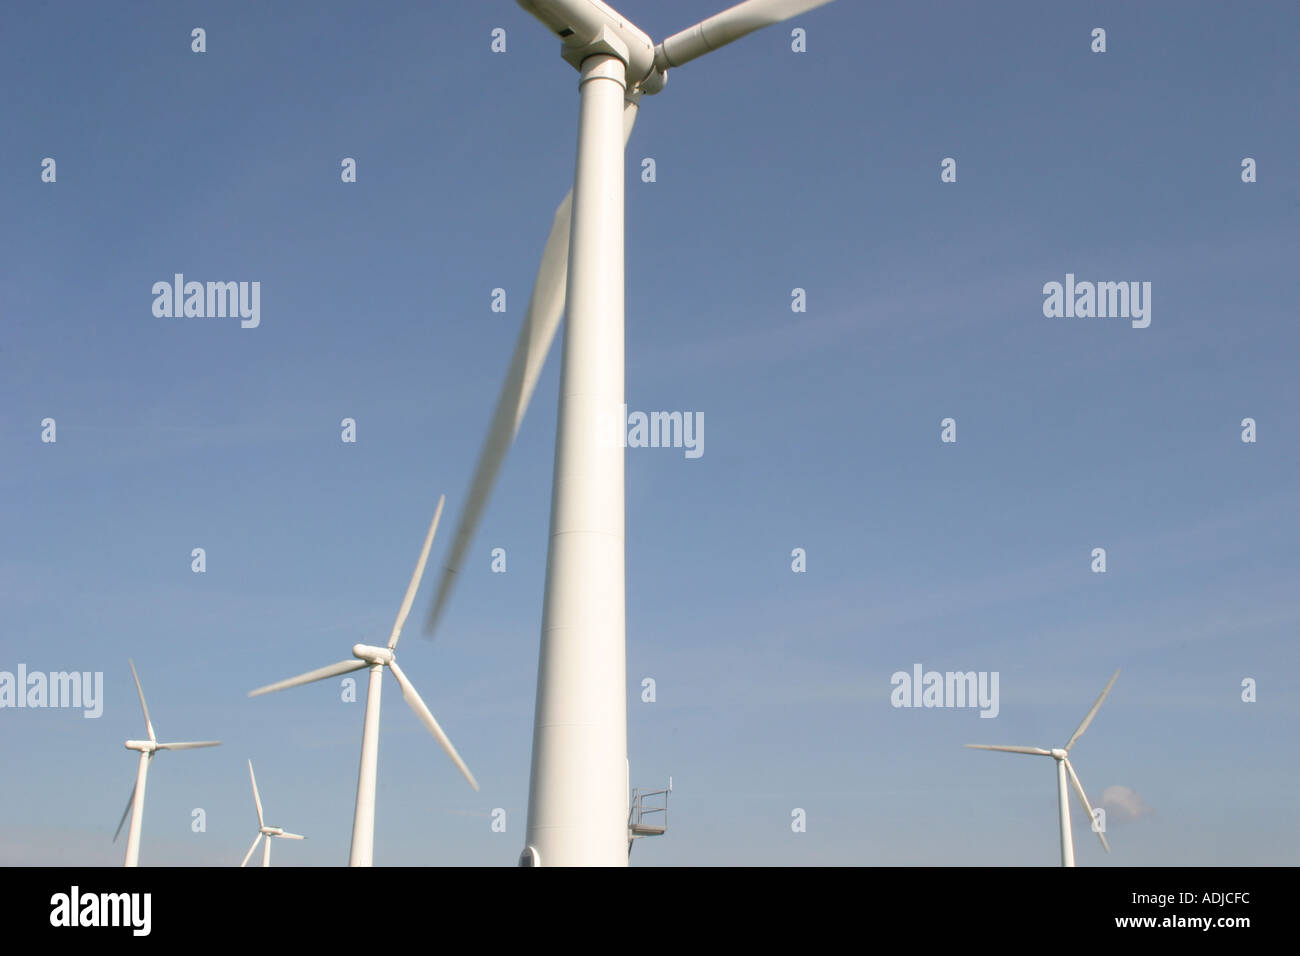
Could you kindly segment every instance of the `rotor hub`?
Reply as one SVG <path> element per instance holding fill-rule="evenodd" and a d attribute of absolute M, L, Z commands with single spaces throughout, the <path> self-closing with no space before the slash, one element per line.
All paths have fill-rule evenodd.
<path fill-rule="evenodd" d="M 352 648 L 352 652 L 355 657 L 373 664 L 390 664 L 394 658 L 393 650 L 358 643 Z"/>

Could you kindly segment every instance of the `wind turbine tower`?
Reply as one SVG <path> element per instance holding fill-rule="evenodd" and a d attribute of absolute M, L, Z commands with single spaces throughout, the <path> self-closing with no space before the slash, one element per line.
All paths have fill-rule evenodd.
<path fill-rule="evenodd" d="M 624 149 L 644 95 L 661 92 L 669 71 L 757 30 L 820 6 L 829 0 L 748 0 L 656 43 L 614 8 L 596 0 L 517 0 L 561 41 L 560 56 L 580 73 L 577 154 L 573 189 L 556 211 L 524 322 L 426 627 L 427 634 L 435 628 L 504 456 L 521 421 L 562 314 L 568 312 L 562 358 L 545 593 L 543 605 L 526 839 L 519 865 L 627 865 L 629 792 L 626 729 L 624 418 Z"/>

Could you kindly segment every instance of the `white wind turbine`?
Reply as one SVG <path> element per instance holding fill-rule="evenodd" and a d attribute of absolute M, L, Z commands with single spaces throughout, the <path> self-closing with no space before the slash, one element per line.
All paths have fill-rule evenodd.
<path fill-rule="evenodd" d="M 249 763 L 250 777 L 259 826 L 259 832 L 239 866 L 245 867 L 259 843 L 265 836 L 265 840 L 262 867 L 270 867 L 271 844 L 273 838 L 284 838 L 296 840 L 306 840 L 304 836 L 287 832 L 279 827 L 267 826 L 264 821 L 262 806 L 250 758 Z"/>
<path fill-rule="evenodd" d="M 620 13 L 598 0 L 517 0 L 562 40 L 561 57 L 580 71 L 580 103 L 574 187 L 556 211 L 521 330 L 426 625 L 426 634 L 435 630 L 506 453 L 521 422 L 563 313 L 568 315 L 563 351 L 526 841 L 520 865 L 627 865 L 629 802 L 626 719 L 624 520 L 624 150 L 643 96 L 664 88 L 667 71 L 762 28 L 820 6 L 830 0 L 748 0 L 655 44 Z"/>
<path fill-rule="evenodd" d="M 218 746 L 221 741 L 183 742 L 161 743 L 157 742 L 139 679 L 133 661 L 128 659 L 144 715 L 148 740 L 125 740 L 126 749 L 140 751 L 136 782 L 114 835 L 115 842 L 128 815 L 131 814 L 131 823 L 128 833 L 124 867 L 138 867 L 139 845 L 143 819 L 143 809 L 148 768 L 156 752 L 164 750 L 182 750 Z"/>
<path fill-rule="evenodd" d="M 388 668 L 398 682 L 404 698 L 425 726 L 438 741 L 474 789 L 478 790 L 477 782 L 417 692 L 395 660 L 394 651 L 421 580 L 431 544 L 446 500 L 441 496 L 386 647 L 379 647 L 357 644 L 351 649 L 355 659 L 341 662 L 251 691 L 250 697 L 336 676 L 367 667 L 370 671 L 364 720 L 362 744 L 349 866 L 372 866 L 380 706 L 383 669 Z"/>
<path fill-rule="evenodd" d="M 991 745 L 965 745 L 970 748 L 1035 755 L 1052 756 L 1056 761 L 1060 823 L 1061 857 L 1063 867 L 1074 867 L 1075 863 L 1066 778 L 1068 773 L 1070 782 L 1091 823 L 1094 819 L 1094 812 L 1080 781 L 1068 758 L 1069 750 L 1083 734 L 1093 719 L 1117 678 L 1119 673 L 1118 668 L 1092 707 L 1064 747 L 1050 750 L 1034 747 Z M 1097 830 L 1097 834 L 1106 852 L 1110 853 L 1110 847 L 1103 831 Z"/>

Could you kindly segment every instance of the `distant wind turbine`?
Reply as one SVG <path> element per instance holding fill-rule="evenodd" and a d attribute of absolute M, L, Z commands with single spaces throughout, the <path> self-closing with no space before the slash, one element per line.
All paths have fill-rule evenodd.
<path fill-rule="evenodd" d="M 140 751 L 136 782 L 114 836 L 115 842 L 129 813 L 132 817 L 128 834 L 124 867 L 138 867 L 139 844 L 143 817 L 143 808 L 148 767 L 156 752 L 163 750 L 181 750 L 217 746 L 221 741 L 184 742 L 162 743 L 157 742 L 139 679 L 133 661 L 128 659 L 144 715 L 148 740 L 125 740 L 126 749 Z"/>
<path fill-rule="evenodd" d="M 968 748 L 1035 755 L 1052 756 L 1056 761 L 1060 823 L 1061 857 L 1063 867 L 1074 867 L 1075 863 L 1066 779 L 1067 773 L 1071 784 L 1090 821 L 1095 819 L 1093 808 L 1068 757 L 1069 750 L 1083 734 L 1095 716 L 1119 674 L 1118 668 L 1087 714 L 1064 747 L 1050 750 L 1035 747 L 967 744 Z M 1110 852 L 1109 844 L 1103 832 L 1097 829 L 1097 834 L 1106 852 Z"/>
<path fill-rule="evenodd" d="M 371 866 L 373 861 L 373 844 L 379 721 L 383 671 L 386 666 L 398 682 L 404 698 L 476 791 L 479 785 L 395 659 L 394 650 L 420 584 L 429 552 L 445 502 L 441 496 L 386 648 L 357 644 L 351 649 L 355 660 L 344 661 L 251 691 L 251 697 L 336 676 L 366 667 L 370 669 L 349 866 Z"/>
<path fill-rule="evenodd" d="M 304 836 L 286 832 L 282 828 L 267 826 L 264 821 L 262 804 L 260 798 L 251 761 L 248 761 L 250 777 L 259 826 L 259 832 L 239 866 L 245 867 L 262 838 L 266 838 L 264 849 L 262 867 L 270 867 L 270 859 L 272 838 L 284 838 L 296 840 L 306 840 Z"/>

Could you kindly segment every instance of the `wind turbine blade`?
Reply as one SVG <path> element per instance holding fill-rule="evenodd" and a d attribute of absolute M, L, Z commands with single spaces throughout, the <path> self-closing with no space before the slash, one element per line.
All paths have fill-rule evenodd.
<path fill-rule="evenodd" d="M 1120 671 L 1117 670 L 1093 705 L 1064 748 L 1068 752 L 1074 744 L 1083 734 L 1095 716 L 1116 680 Z"/>
<path fill-rule="evenodd" d="M 717 49 L 761 28 L 784 21 L 826 4 L 832 0 L 747 0 L 667 38 L 656 47 L 656 64 L 661 69 L 680 66 L 706 53 Z"/>
<path fill-rule="evenodd" d="M 476 780 L 415 689 L 396 663 L 392 661 L 388 665 L 401 688 L 404 698 L 431 733 L 438 741 L 474 789 L 479 790 Z"/>
<path fill-rule="evenodd" d="M 470 484 L 468 493 L 424 628 L 427 637 L 433 635 L 455 584 L 455 580 L 482 517 L 504 459 L 522 422 L 564 312 L 573 193 L 571 189 L 558 207 L 544 249 L 530 300 L 491 421 Z M 624 110 L 624 146 L 628 141 L 638 113 L 638 103 L 634 100 L 626 102 Z"/>
<path fill-rule="evenodd" d="M 250 691 L 248 696 L 252 697 L 327 678 L 370 666 L 368 661 L 357 659 L 351 659 L 334 664 L 285 680 Z"/>
<path fill-rule="evenodd" d="M 434 516 L 425 540 L 414 572 L 400 608 L 387 646 L 389 650 L 394 649 L 419 587 L 423 575 L 429 552 L 445 503 L 445 494 L 439 500 Z"/>
<path fill-rule="evenodd" d="M 1075 792 L 1088 816 L 1090 828 L 1095 817 L 1094 810 L 1088 799 L 1077 774 L 1068 759 L 1064 760 L 1065 766 Z M 1110 853 L 1110 848 L 1104 833 L 1099 830 L 1096 832 L 1106 852 Z"/>
<path fill-rule="evenodd" d="M 122 828 L 126 821 L 131 811 L 134 800 L 136 788 L 134 784 L 131 793 L 129 797 L 123 814 L 115 831 L 113 839 L 114 844 L 118 837 Z"/>
<path fill-rule="evenodd" d="M 966 747 L 973 749 L 979 749 L 1006 752 L 1051 756 L 1053 752 L 1041 748 L 1031 747 L 996 745 L 979 745 L 967 744 Z"/>
<path fill-rule="evenodd" d="M 499 470 L 521 424 L 563 314 L 571 217 L 572 190 L 558 206 L 542 255 L 532 294 L 477 464 L 471 480 L 467 497 L 425 626 L 426 636 L 434 633 L 494 486 Z"/>
<path fill-rule="evenodd" d="M 202 741 L 200 742 L 179 742 L 161 743 L 157 744 L 157 750 L 183 750 L 218 746 L 223 742 L 219 741 Z"/>
<path fill-rule="evenodd" d="M 150 741 L 156 741 L 156 737 L 152 725 L 140 682 L 132 660 L 129 657 L 129 662 L 146 722 L 146 728 Z"/>
<path fill-rule="evenodd" d="M 275 835 L 278 837 L 296 840 L 306 840 L 305 836 L 295 834 L 287 832 L 283 832 Z"/>
<path fill-rule="evenodd" d="M 259 824 L 259 831 L 264 826 L 263 809 L 255 779 L 251 759 L 248 762 L 252 787 Z"/>
<path fill-rule="evenodd" d="M 263 836 L 263 835 L 260 831 L 249 849 L 240 865 L 242 867 L 246 866 L 253 853 L 256 849 Z"/>

